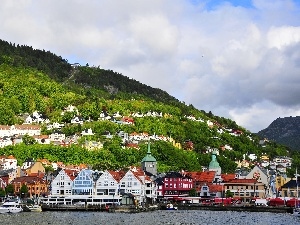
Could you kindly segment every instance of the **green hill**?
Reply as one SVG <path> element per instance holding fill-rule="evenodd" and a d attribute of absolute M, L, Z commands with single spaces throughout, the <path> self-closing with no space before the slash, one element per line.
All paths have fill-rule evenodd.
<path fill-rule="evenodd" d="M 77 134 L 87 128 L 92 128 L 95 135 L 89 138 L 90 140 L 101 141 L 104 145 L 103 149 L 95 151 L 88 151 L 80 146 L 84 139 L 80 140 L 78 145 L 67 148 L 52 145 L 24 144 L 6 147 L 0 150 L 0 154 L 12 154 L 16 156 L 20 163 L 29 157 L 34 158 L 46 158 L 53 161 L 61 161 L 71 164 L 86 163 L 98 168 L 119 168 L 131 165 L 138 165 L 147 152 L 147 147 L 145 142 L 139 142 L 140 149 L 124 148 L 120 138 L 116 137 L 109 139 L 104 138 L 103 133 L 115 134 L 121 130 L 130 134 L 132 132 L 162 135 L 181 145 L 183 149 L 178 148 L 168 141 L 156 141 L 151 144 L 151 150 L 159 165 L 159 171 L 180 170 L 200 170 L 202 166 L 207 166 L 210 161 L 210 154 L 203 154 L 209 149 L 218 148 L 220 152 L 218 159 L 224 172 L 233 172 L 235 168 L 234 160 L 243 158 L 243 154 L 254 153 L 259 156 L 264 152 L 271 156 L 291 154 L 286 147 L 272 143 L 266 147 L 259 146 L 259 137 L 239 126 L 232 120 L 214 115 L 210 112 L 196 109 L 193 105 L 186 105 L 162 90 L 153 88 L 111 70 L 104 70 L 96 67 L 82 66 L 73 67 L 68 61 L 48 51 L 35 50 L 31 47 L 12 44 L 4 41 L 0 41 L 0 124 L 21 124 L 23 120 L 22 114 L 40 111 L 52 121 L 66 124 L 62 131 L 67 135 Z M 148 116 L 134 119 L 134 125 L 128 126 L 109 121 L 98 121 L 99 115 L 102 111 L 111 114 L 118 112 L 124 116 L 130 116 L 132 112 L 144 114 L 151 112 L 158 112 L 163 117 L 156 117 Z M 82 125 L 74 125 L 69 123 L 74 114 L 66 112 L 62 117 L 62 110 L 69 105 L 77 106 L 80 116 L 91 122 L 86 122 Z M 226 145 L 232 147 L 232 151 L 220 151 L 221 147 Z M 44 126 L 43 133 L 48 134 L 52 131 L 47 131 Z M 192 148 L 186 143 L 193 143 Z M 209 121 L 213 124 L 208 127 Z"/>

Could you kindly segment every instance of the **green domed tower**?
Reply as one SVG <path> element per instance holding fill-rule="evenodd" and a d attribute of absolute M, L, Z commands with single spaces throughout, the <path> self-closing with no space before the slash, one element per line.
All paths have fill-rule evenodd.
<path fill-rule="evenodd" d="M 146 172 L 148 172 L 156 176 L 157 174 L 157 163 L 155 158 L 151 155 L 150 146 L 150 140 L 148 143 L 148 148 L 147 155 L 143 158 L 141 163 L 142 169 Z"/>
<path fill-rule="evenodd" d="M 217 153 L 218 152 L 214 151 L 212 153 L 212 159 L 209 165 L 209 171 L 216 171 L 217 176 L 218 175 L 221 175 L 221 168 L 218 162 L 217 161 L 216 157 Z"/>

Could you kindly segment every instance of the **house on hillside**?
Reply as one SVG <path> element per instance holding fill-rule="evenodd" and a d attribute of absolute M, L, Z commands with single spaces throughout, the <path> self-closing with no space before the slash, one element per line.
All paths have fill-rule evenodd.
<path fill-rule="evenodd" d="M 45 169 L 42 163 L 40 162 L 34 162 L 34 163 L 30 165 L 30 166 L 25 169 L 23 169 L 23 173 L 24 172 L 26 176 L 35 176 L 43 178 L 45 173 Z"/>

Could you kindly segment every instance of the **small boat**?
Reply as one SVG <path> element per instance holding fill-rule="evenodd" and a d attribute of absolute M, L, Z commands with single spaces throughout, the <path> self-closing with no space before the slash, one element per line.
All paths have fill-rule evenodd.
<path fill-rule="evenodd" d="M 300 208 L 294 208 L 293 211 L 293 215 L 299 217 L 300 217 Z"/>
<path fill-rule="evenodd" d="M 40 205 L 36 204 L 32 205 L 31 203 L 31 205 L 27 205 L 27 207 L 30 211 L 31 212 L 42 212 L 42 207 Z"/>
<path fill-rule="evenodd" d="M 166 209 L 167 210 L 177 210 L 178 208 L 174 206 L 172 205 L 174 204 L 169 203 L 171 204 L 167 204 Z"/>
<path fill-rule="evenodd" d="M 23 209 L 21 205 L 19 200 L 18 199 L 14 200 L 10 200 L 12 199 L 5 201 L 1 207 L 0 205 L 0 212 L 1 214 L 8 213 L 18 213 L 23 211 Z"/>

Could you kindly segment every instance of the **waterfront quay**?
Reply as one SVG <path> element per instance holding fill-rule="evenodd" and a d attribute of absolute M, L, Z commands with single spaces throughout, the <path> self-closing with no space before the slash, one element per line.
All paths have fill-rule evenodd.
<path fill-rule="evenodd" d="M 260 206 L 249 206 L 245 205 L 241 206 L 234 206 L 228 205 L 224 206 L 220 205 L 202 205 L 184 204 L 180 204 L 182 205 L 177 205 L 179 211 L 180 210 L 199 210 L 218 211 L 228 211 L 247 212 L 261 212 L 280 213 L 292 213 L 293 209 L 290 207 L 280 207 Z"/>
<path fill-rule="evenodd" d="M 60 205 L 52 204 L 48 205 L 44 204 L 42 206 L 43 211 L 85 211 L 118 212 L 141 212 L 159 210 L 168 210 L 166 204 L 160 204 L 156 206 L 140 207 L 131 206 L 127 205 L 122 206 L 118 205 Z M 178 204 L 176 206 L 178 210 L 195 210 L 218 211 L 225 211 L 248 212 L 258 212 L 281 213 L 292 213 L 293 209 L 290 207 L 281 207 L 259 206 L 231 206 L 225 205 L 227 206 L 217 205 L 207 205 L 185 204 Z"/>

